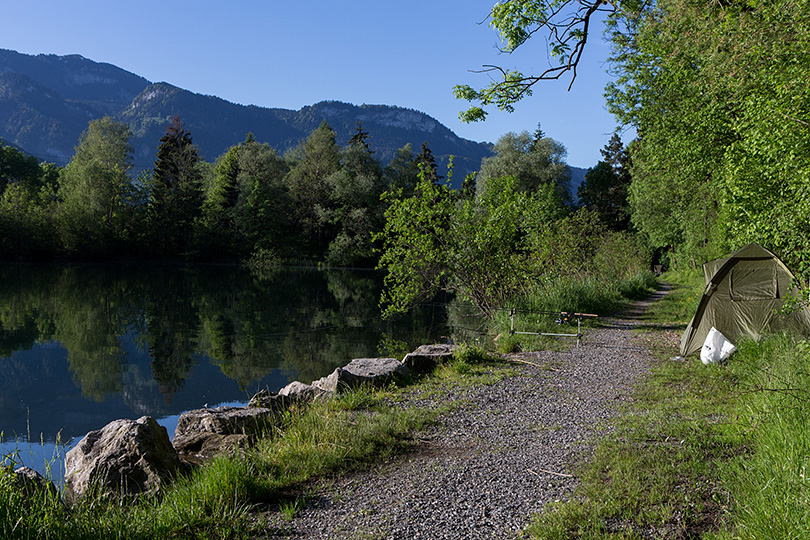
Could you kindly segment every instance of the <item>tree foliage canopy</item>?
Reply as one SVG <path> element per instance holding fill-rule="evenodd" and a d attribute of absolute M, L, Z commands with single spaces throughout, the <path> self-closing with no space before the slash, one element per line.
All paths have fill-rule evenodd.
<path fill-rule="evenodd" d="M 533 192 L 548 184 L 555 186 L 562 200 L 571 203 L 570 182 L 570 170 L 565 161 L 567 151 L 562 144 L 548 137 L 539 131 L 533 136 L 525 131 L 519 134 L 507 133 L 495 143 L 493 156 L 482 160 L 481 168 L 476 180 L 477 193 L 482 194 L 487 191 L 489 180 L 512 175 L 517 181 L 517 190 L 525 192 Z"/>
<path fill-rule="evenodd" d="M 692 0 L 662 0 L 652 9 L 628 19 L 633 35 L 614 35 L 614 60 L 619 79 L 607 89 L 608 105 L 621 121 L 636 127 L 639 137 L 633 148 L 633 182 L 629 190 L 634 223 L 657 247 L 669 246 L 680 260 L 696 264 L 753 240 L 776 250 L 791 267 L 806 275 L 810 268 L 810 252 L 806 241 L 808 229 L 807 181 L 810 170 L 807 154 L 810 149 L 810 100 L 805 89 L 810 71 L 810 18 L 803 7 L 789 1 L 706 4 Z"/>

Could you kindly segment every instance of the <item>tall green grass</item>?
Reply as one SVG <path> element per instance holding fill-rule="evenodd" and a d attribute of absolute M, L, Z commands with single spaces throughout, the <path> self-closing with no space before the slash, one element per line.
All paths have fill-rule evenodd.
<path fill-rule="evenodd" d="M 737 423 L 742 437 L 746 438 L 751 451 L 744 458 L 731 461 L 723 466 L 724 477 L 733 496 L 730 513 L 734 528 L 718 538 L 798 539 L 810 537 L 810 343 L 788 335 L 775 335 L 756 343 L 752 341 L 742 343 L 726 368 L 739 378 L 739 403 L 737 409 Z"/>
<path fill-rule="evenodd" d="M 652 272 L 642 272 L 621 280 L 613 280 L 591 275 L 575 277 L 570 276 L 548 279 L 537 284 L 520 297 L 514 298 L 509 307 L 517 310 L 514 321 L 515 330 L 526 332 L 576 334 L 577 325 L 574 319 L 560 326 L 554 313 L 571 312 L 606 315 L 626 307 L 632 301 L 644 298 L 659 286 Z M 553 338 L 541 336 L 509 335 L 512 322 L 509 309 L 505 309 L 495 313 L 492 321 L 493 333 L 500 335 L 497 345 L 499 350 L 506 352 L 517 350 L 534 350 L 559 347 L 560 343 Z M 583 319 L 585 326 L 590 324 L 588 319 Z"/>

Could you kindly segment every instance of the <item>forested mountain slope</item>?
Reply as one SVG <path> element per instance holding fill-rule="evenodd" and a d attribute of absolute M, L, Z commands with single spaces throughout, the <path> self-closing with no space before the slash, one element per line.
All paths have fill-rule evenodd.
<path fill-rule="evenodd" d="M 234 104 L 217 97 L 196 94 L 164 82 L 153 84 L 147 80 L 110 64 L 98 63 L 80 56 L 30 55 L 0 49 L 0 137 L 41 159 L 64 165 L 70 158 L 80 135 L 90 120 L 108 115 L 128 123 L 133 131 L 136 170 L 150 168 L 158 141 L 175 114 L 180 115 L 205 160 L 212 161 L 229 147 L 243 141 L 248 132 L 282 153 L 298 144 L 325 119 L 336 132 L 338 144 L 344 145 L 356 130 L 358 121 L 369 135 L 368 143 L 383 164 L 393 157 L 397 149 L 409 143 L 417 150 L 423 142 L 427 143 L 439 163 L 445 166 L 450 155 L 456 156 L 455 183 L 460 183 L 466 173 L 477 170 L 482 158 L 491 154 L 491 145 L 462 139 L 430 116 L 418 111 L 385 105 L 354 105 L 337 102 L 321 102 L 297 111 Z"/>

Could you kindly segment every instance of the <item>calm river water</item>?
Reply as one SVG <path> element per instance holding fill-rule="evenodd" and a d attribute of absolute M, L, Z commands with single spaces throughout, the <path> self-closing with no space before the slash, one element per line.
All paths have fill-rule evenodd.
<path fill-rule="evenodd" d="M 397 320 L 383 321 L 378 306 L 383 274 L 372 271 L 285 269 L 260 278 L 236 266 L 124 265 L 52 265 L 0 264 L 0 449 L 7 464 L 10 459 L 42 471 L 88 432 L 116 419 L 152 415 L 173 434 L 179 413 L 195 408 L 244 403 L 261 388 L 276 391 L 294 379 L 309 383 L 358 357 L 395 355 L 423 343 L 442 342 L 471 327 L 470 323 L 449 324 L 447 306 L 437 304 L 419 309 Z M 450 319 L 460 320 L 459 309 L 450 310 Z"/>

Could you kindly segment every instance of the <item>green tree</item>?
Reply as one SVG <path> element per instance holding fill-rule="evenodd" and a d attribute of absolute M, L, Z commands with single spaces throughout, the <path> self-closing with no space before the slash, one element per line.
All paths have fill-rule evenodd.
<path fill-rule="evenodd" d="M 625 150 L 618 135 L 614 134 L 607 146 L 600 151 L 605 159 L 586 172 L 584 182 L 579 186 L 578 197 L 581 205 L 595 211 L 606 225 L 614 230 L 626 230 L 629 224 L 630 211 L 627 200 L 628 196 L 628 189 L 631 179 L 629 168 L 630 157 Z"/>
<path fill-rule="evenodd" d="M 562 206 L 551 185 L 533 194 L 518 189 L 518 179 L 508 176 L 492 179 L 491 188 L 477 198 L 458 200 L 445 185 L 435 185 L 422 174 L 414 196 L 404 199 L 385 193 L 391 204 L 387 210 L 385 227 L 380 236 L 383 246 L 379 267 L 387 269 L 382 300 L 387 315 L 403 312 L 443 290 L 455 293 L 489 315 L 526 287 L 532 241 L 540 235 L 536 229 L 543 230 L 560 217 L 559 210 Z"/>
<path fill-rule="evenodd" d="M 322 256 L 333 236 L 333 227 L 330 213 L 332 196 L 330 183 L 326 180 L 340 169 L 340 152 L 336 142 L 336 134 L 325 121 L 287 156 L 293 164 L 285 179 L 292 201 L 294 218 L 300 234 L 299 238 L 302 255 L 318 258 Z"/>
<path fill-rule="evenodd" d="M 237 233 L 234 221 L 234 215 L 239 195 L 238 176 L 240 171 L 239 164 L 240 153 L 248 141 L 230 148 L 218 158 L 208 173 L 208 178 L 203 181 L 204 199 L 202 205 L 202 214 L 197 231 L 197 237 L 196 244 L 210 256 L 217 253 L 232 255 L 238 255 L 244 247 Z M 252 140 L 252 134 L 248 134 L 248 140 Z"/>
<path fill-rule="evenodd" d="M 20 183 L 13 183 L 8 185 L 0 198 L 0 254 L 14 257 L 27 256 L 41 256 L 52 255 L 60 248 L 56 239 L 54 219 L 55 209 L 55 193 L 51 187 L 44 187 L 38 192 L 33 193 Z"/>
<path fill-rule="evenodd" d="M 70 252 L 107 253 L 121 247 L 127 237 L 130 213 L 129 198 L 133 191 L 131 176 L 133 148 L 130 142 L 131 132 L 128 126 L 109 117 L 90 121 L 88 128 L 81 136 L 74 155 L 61 176 L 58 197 L 61 202 L 59 210 L 60 236 L 64 248 Z"/>
<path fill-rule="evenodd" d="M 331 194 L 331 221 L 337 228 L 336 234 L 329 244 L 326 259 L 329 264 L 337 266 L 374 266 L 374 251 L 372 243 L 372 235 L 381 228 L 383 220 L 383 206 L 380 199 L 385 187 L 381 165 L 372 155 L 362 139 L 358 139 L 341 151 L 341 169 L 327 178 Z"/>
<path fill-rule="evenodd" d="M 517 189 L 526 192 L 536 191 L 540 186 L 550 184 L 555 186 L 562 200 L 567 203 L 571 201 L 570 191 L 570 170 L 564 160 L 567 152 L 563 145 L 543 135 L 539 130 L 534 137 L 525 131 L 519 134 L 508 133 L 499 138 L 494 147 L 495 155 L 484 159 L 476 179 L 476 188 L 479 195 L 486 193 L 490 180 L 512 175 L 518 182 Z"/>
<path fill-rule="evenodd" d="M 419 167 L 415 159 L 412 147 L 410 143 L 406 143 L 406 145 L 398 149 L 395 156 L 384 169 L 384 176 L 389 192 L 394 192 L 401 191 L 401 197 L 409 197 L 413 194 L 415 185 L 418 181 Z"/>
<path fill-rule="evenodd" d="M 415 159 L 416 163 L 420 170 L 423 170 L 426 177 L 429 181 L 436 183 L 441 179 L 437 172 L 437 164 L 431 150 L 427 145 L 426 141 L 421 144 L 420 152 Z"/>
<path fill-rule="evenodd" d="M 389 206 L 385 213 L 386 220 L 384 228 L 378 237 L 383 247 L 378 266 L 387 270 L 381 302 L 387 315 L 405 312 L 413 306 L 432 297 L 437 292 L 446 288 L 452 272 L 448 267 L 450 246 L 453 240 L 448 227 L 455 207 L 448 186 L 434 184 L 422 169 L 413 197 L 402 198 L 399 192 L 386 192 L 383 196 Z"/>
<path fill-rule="evenodd" d="M 633 34 L 614 34 L 614 62 L 620 77 L 608 90 L 608 105 L 622 122 L 636 126 L 640 137 L 632 149 L 633 181 L 629 191 L 634 223 L 658 247 L 668 247 L 673 259 L 695 265 L 754 239 L 780 252 L 789 265 L 803 273 L 810 271 L 810 253 L 805 242 L 809 215 L 806 204 L 807 151 L 810 141 L 804 120 L 810 107 L 803 84 L 808 75 L 808 15 L 792 3 L 717 4 L 710 6 L 689 0 L 664 0 L 644 16 L 629 20 Z"/>
<path fill-rule="evenodd" d="M 348 146 L 360 145 L 369 153 L 375 153 L 370 148 L 367 141 L 369 135 L 368 132 L 364 132 L 362 128 L 361 122 L 358 122 L 355 134 L 350 138 L 348 142 Z"/>
<path fill-rule="evenodd" d="M 61 170 L 53 164 L 45 163 L 40 164 L 36 159 L 13 147 L 0 144 L 0 255 L 8 255 L 13 257 L 51 254 L 59 248 L 55 240 L 54 223 L 54 208 L 55 192 Z"/>
<path fill-rule="evenodd" d="M 194 229 L 195 221 L 200 216 L 203 199 L 202 186 L 202 175 L 197 166 L 199 159 L 197 148 L 193 144 L 192 137 L 181 122 L 179 116 L 174 116 L 171 124 L 167 127 L 166 134 L 161 138 L 154 167 L 150 181 L 148 217 L 150 242 L 150 249 L 161 255 L 177 255 L 188 254 L 193 248 Z"/>
<path fill-rule="evenodd" d="M 237 183 L 239 193 L 233 215 L 235 229 L 248 251 L 269 250 L 281 255 L 289 256 L 295 247 L 294 213 L 292 209 L 293 203 L 284 180 L 290 168 L 288 162 L 282 158 L 269 145 L 250 140 L 245 142 L 239 153 Z"/>
<path fill-rule="evenodd" d="M 9 184 L 20 184 L 30 191 L 37 191 L 41 185 L 40 180 L 42 176 L 42 171 L 38 160 L 34 157 L 26 154 L 13 147 L 5 145 L 0 140 L 0 196 Z"/>

